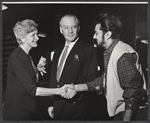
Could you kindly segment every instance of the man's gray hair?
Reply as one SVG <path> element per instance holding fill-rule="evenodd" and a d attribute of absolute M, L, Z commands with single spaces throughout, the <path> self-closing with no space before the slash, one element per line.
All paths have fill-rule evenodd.
<path fill-rule="evenodd" d="M 59 23 L 60 27 L 62 24 L 62 22 L 65 17 L 72 17 L 76 20 L 78 27 L 80 24 L 80 23 L 78 19 L 75 15 L 71 14 L 66 14 L 68 15 L 64 15 L 61 19 Z"/>

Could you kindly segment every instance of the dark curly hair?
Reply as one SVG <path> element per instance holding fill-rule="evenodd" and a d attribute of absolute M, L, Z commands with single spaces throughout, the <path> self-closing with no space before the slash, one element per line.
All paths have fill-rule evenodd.
<path fill-rule="evenodd" d="M 105 34 L 107 31 L 111 31 L 112 33 L 111 38 L 114 39 L 119 39 L 121 33 L 122 23 L 119 18 L 109 13 L 101 13 L 103 14 L 99 14 L 95 16 L 95 25 L 97 24 L 101 24 L 101 29 Z"/>

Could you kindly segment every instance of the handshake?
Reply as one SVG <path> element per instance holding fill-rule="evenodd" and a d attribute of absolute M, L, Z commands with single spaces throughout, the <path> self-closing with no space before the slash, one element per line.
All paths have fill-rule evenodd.
<path fill-rule="evenodd" d="M 69 99 L 71 99 L 73 96 L 74 98 L 74 96 L 77 92 L 74 85 L 72 84 L 67 84 L 65 85 L 60 88 L 56 88 L 58 89 L 56 94 L 61 96 L 62 97 Z M 54 111 L 53 106 L 49 106 L 51 107 L 48 107 L 48 113 L 50 117 L 54 118 Z"/>
<path fill-rule="evenodd" d="M 58 91 L 59 95 L 60 95 L 65 98 L 70 99 L 73 97 L 74 97 L 74 96 L 77 92 L 74 85 L 72 84 L 67 84 L 63 86 L 64 87 L 59 88 L 59 93 Z"/>

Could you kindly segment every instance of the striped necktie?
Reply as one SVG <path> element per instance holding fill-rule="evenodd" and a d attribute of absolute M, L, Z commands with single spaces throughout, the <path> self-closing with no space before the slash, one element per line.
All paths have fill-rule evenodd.
<path fill-rule="evenodd" d="M 57 71 L 57 81 L 59 81 L 61 74 L 63 64 L 66 57 L 69 46 L 68 45 L 66 46 L 61 58 Z"/>

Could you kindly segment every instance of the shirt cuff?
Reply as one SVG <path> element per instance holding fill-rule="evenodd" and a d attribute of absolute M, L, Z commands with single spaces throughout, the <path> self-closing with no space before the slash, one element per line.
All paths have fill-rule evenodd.
<path fill-rule="evenodd" d="M 143 89 L 139 89 L 135 91 L 133 88 L 132 90 L 129 94 L 129 90 L 128 92 L 127 90 L 126 93 L 127 94 L 127 91 L 128 93 L 128 95 L 126 95 L 125 94 L 125 92 L 123 96 L 125 100 L 125 109 L 133 109 L 136 104 L 134 103 L 136 103 L 141 99 L 143 98 L 146 93 L 147 92 Z"/>
<path fill-rule="evenodd" d="M 125 100 L 125 110 L 132 110 L 133 105 L 130 100 Z"/>
<path fill-rule="evenodd" d="M 95 84 L 93 80 L 92 82 L 86 83 L 87 87 L 88 87 L 88 91 L 96 91 L 95 86 Z"/>
<path fill-rule="evenodd" d="M 86 83 L 86 84 L 88 88 L 88 92 L 95 91 L 99 94 L 102 94 L 103 93 L 103 89 L 101 85 L 97 88 L 100 88 L 98 90 L 94 87 L 97 87 L 96 83 L 93 81 L 89 83 Z"/>
<path fill-rule="evenodd" d="M 37 87 L 34 87 L 30 93 L 31 96 L 35 97 L 36 95 L 36 93 Z"/>
<path fill-rule="evenodd" d="M 133 110 L 136 105 L 138 101 L 138 99 L 132 98 L 131 99 L 125 100 L 125 110 Z"/>

